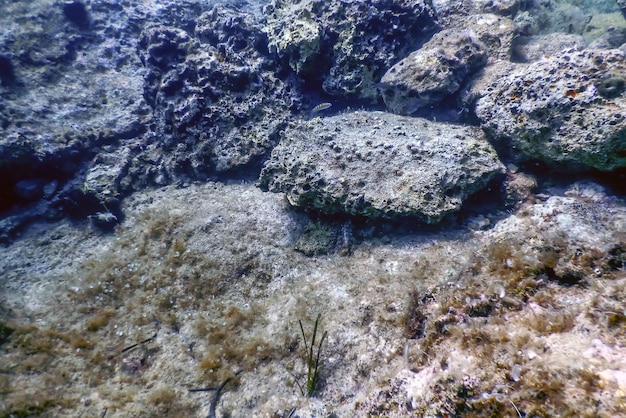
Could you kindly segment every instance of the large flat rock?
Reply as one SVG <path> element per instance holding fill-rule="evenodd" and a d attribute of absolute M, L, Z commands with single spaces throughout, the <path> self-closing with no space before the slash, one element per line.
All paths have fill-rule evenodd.
<path fill-rule="evenodd" d="M 292 205 L 309 209 L 317 209 L 327 213 L 341 213 L 379 218 L 390 218 L 398 216 L 416 216 L 428 223 L 436 223 L 448 214 L 459 210 L 467 197 L 481 189 L 504 169 L 495 152 L 479 129 L 429 121 L 424 119 L 405 117 L 383 112 L 363 112 L 359 111 L 326 118 L 318 118 L 293 124 L 284 133 L 281 142 L 273 151 L 260 176 L 260 188 L 275 192 L 284 192 Z"/>

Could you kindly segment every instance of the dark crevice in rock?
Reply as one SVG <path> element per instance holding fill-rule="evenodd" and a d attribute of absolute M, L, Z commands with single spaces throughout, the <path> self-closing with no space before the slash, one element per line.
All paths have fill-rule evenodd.
<path fill-rule="evenodd" d="M 548 163 L 541 161 L 527 161 L 520 163 L 516 163 L 523 172 L 533 175 L 537 179 L 539 190 L 544 191 L 548 188 L 555 187 L 560 189 L 564 189 L 576 182 L 587 181 L 593 182 L 609 189 L 611 193 L 617 197 L 626 198 L 626 169 L 622 168 L 609 172 L 604 172 L 580 165 Z"/>
<path fill-rule="evenodd" d="M 84 3 L 77 1 L 72 1 L 63 5 L 63 13 L 66 19 L 76 26 L 82 30 L 86 30 L 90 28 L 91 23 L 88 11 Z"/>
<path fill-rule="evenodd" d="M 9 57 L 4 55 L 0 55 L 0 85 L 6 87 L 11 86 L 15 81 L 15 71 L 13 63 Z"/>

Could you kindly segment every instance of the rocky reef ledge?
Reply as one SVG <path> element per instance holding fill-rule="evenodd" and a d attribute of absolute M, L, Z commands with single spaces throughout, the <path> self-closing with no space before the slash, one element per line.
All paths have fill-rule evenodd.
<path fill-rule="evenodd" d="M 42 0 L 28 3 L 18 1 L 2 6 L 0 45 L 0 241 L 9 241 L 33 221 L 88 218 L 95 227 L 109 231 L 124 220 L 121 201 L 139 190 L 171 184 L 182 186 L 205 181 L 256 181 L 266 190 L 284 192 L 294 206 L 313 212 L 364 217 L 379 220 L 409 216 L 420 222 L 435 224 L 463 207 L 463 203 L 493 179 L 491 200 L 506 202 L 502 211 L 515 204 L 505 194 L 517 177 L 551 175 L 534 169 L 538 164 L 554 173 L 611 174 L 615 185 L 624 179 L 626 144 L 624 19 L 616 5 L 572 6 L 561 0 L 551 4 L 517 1 L 490 2 L 470 1 L 456 8 L 450 2 L 417 0 L 252 2 L 245 8 L 235 2 L 167 1 L 156 3 L 65 1 Z M 311 116 L 309 111 L 322 102 L 334 106 Z M 569 16 L 572 25 L 564 29 L 557 16 Z M 359 108 L 393 114 L 349 112 Z M 517 191 L 519 196 L 529 196 L 529 189 Z M 503 166 L 516 165 L 503 176 Z"/>

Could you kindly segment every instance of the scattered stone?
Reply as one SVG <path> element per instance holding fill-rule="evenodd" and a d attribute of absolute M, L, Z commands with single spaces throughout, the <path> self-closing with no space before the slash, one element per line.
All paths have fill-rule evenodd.
<path fill-rule="evenodd" d="M 98 212 L 89 216 L 89 217 L 93 225 L 101 230 L 108 231 L 112 230 L 114 226 L 118 224 L 119 220 L 117 216 L 110 212 Z"/>
<path fill-rule="evenodd" d="M 477 215 L 477 216 L 470 218 L 467 225 L 469 229 L 474 230 L 483 230 L 488 228 L 491 224 L 491 223 L 490 219 L 482 215 Z"/>
<path fill-rule="evenodd" d="M 274 192 L 284 192 L 292 205 L 309 209 L 317 209 L 326 213 L 344 213 L 375 218 L 391 218 L 399 216 L 415 216 L 428 223 L 438 223 L 445 215 L 459 210 L 467 197 L 485 187 L 489 181 L 505 170 L 495 153 L 479 129 L 434 122 L 418 118 L 410 118 L 382 112 L 354 112 L 326 118 L 318 118 L 293 124 L 286 130 L 280 143 L 273 151 L 260 176 L 260 188 Z"/>
<path fill-rule="evenodd" d="M 525 201 L 529 200 L 533 194 L 533 192 L 537 187 L 537 182 L 534 177 L 524 173 L 518 173 L 509 171 L 503 183 L 503 191 L 504 189 L 503 197 L 505 205 L 510 208 L 515 208 Z"/>
<path fill-rule="evenodd" d="M 294 249 L 308 256 L 312 256 L 328 254 L 337 244 L 337 240 L 338 230 L 330 225 L 320 222 L 315 222 L 309 224 L 301 236 L 300 236 L 295 244 Z"/>
<path fill-rule="evenodd" d="M 124 177 L 131 162 L 132 151 L 127 148 L 108 153 L 102 152 L 95 158 L 93 163 L 89 168 L 86 174 L 82 190 L 86 200 L 91 200 L 95 201 L 99 211 L 107 213 L 118 211 L 120 198 L 120 183 Z"/>

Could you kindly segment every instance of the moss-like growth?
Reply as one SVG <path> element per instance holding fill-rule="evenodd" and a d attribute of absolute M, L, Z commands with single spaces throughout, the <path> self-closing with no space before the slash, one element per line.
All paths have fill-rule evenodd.
<path fill-rule="evenodd" d="M 104 309 L 89 320 L 86 325 L 87 330 L 93 332 L 97 331 L 107 325 L 112 317 L 115 315 L 115 311 L 108 309 Z"/>

